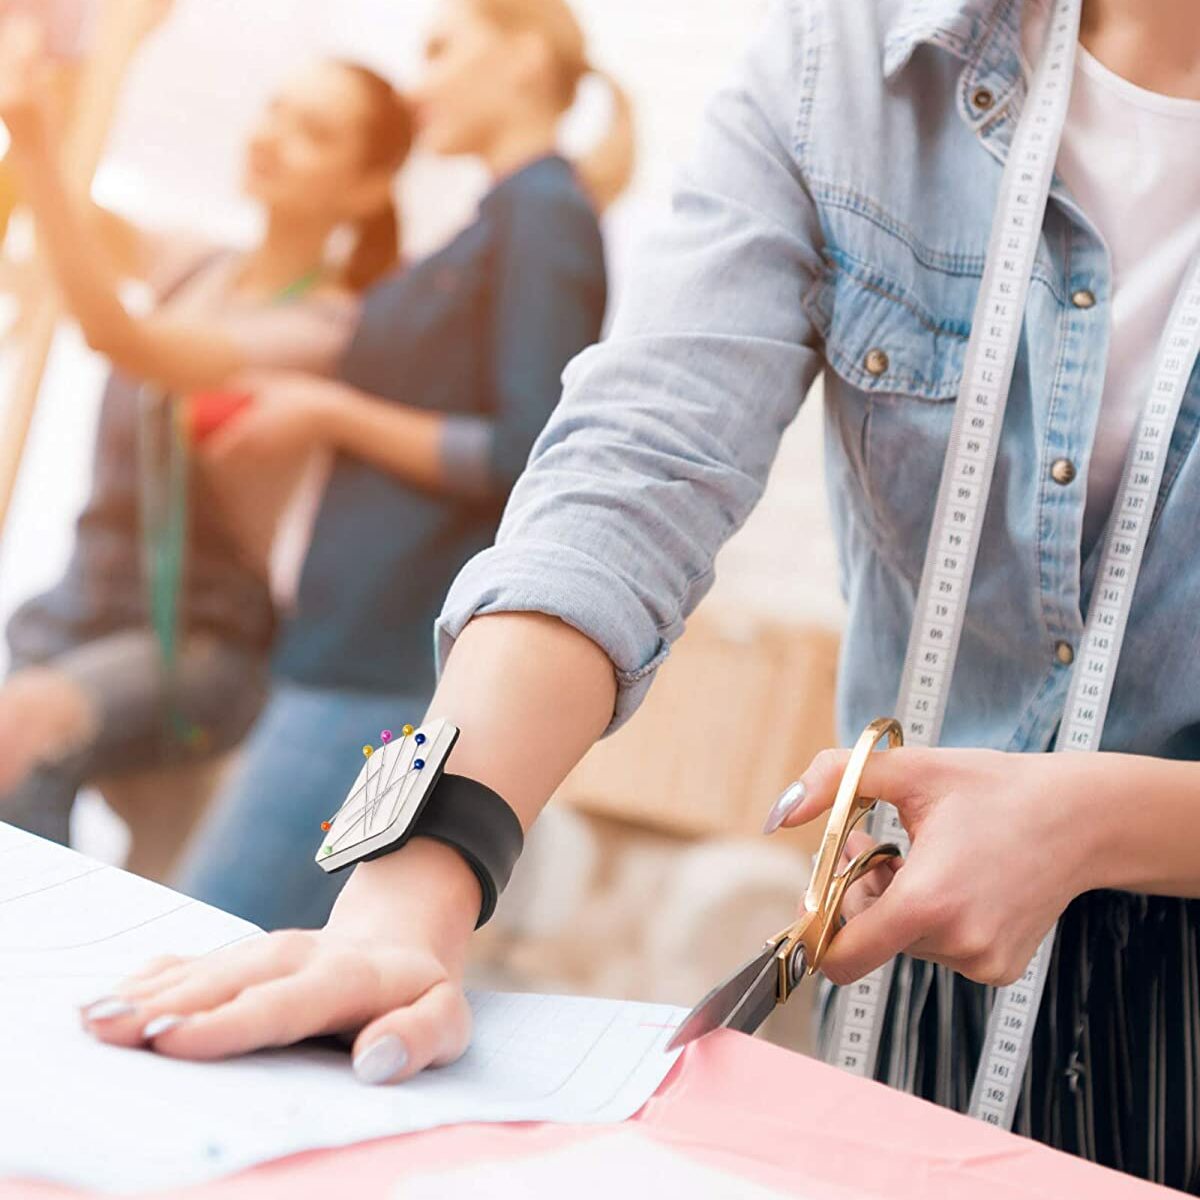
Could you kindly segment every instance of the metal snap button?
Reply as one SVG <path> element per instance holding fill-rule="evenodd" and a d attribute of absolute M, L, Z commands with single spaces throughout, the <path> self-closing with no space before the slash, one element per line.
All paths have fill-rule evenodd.
<path fill-rule="evenodd" d="M 1075 653 L 1073 648 L 1068 642 L 1060 641 L 1056 644 L 1055 651 L 1055 656 L 1058 662 L 1063 665 L 1068 666 L 1074 662 Z"/>
<path fill-rule="evenodd" d="M 1096 301 L 1094 293 L 1087 289 L 1080 289 L 1073 292 L 1071 298 L 1072 303 L 1076 308 L 1085 310 L 1091 308 L 1095 305 Z"/>
<path fill-rule="evenodd" d="M 984 87 L 980 87 L 975 90 L 972 96 L 972 102 L 977 109 L 985 112 L 992 108 L 994 101 L 994 96 L 991 90 Z"/>
<path fill-rule="evenodd" d="M 1066 458 L 1060 458 L 1053 463 L 1050 471 L 1052 479 L 1060 485 L 1065 486 L 1073 482 L 1078 472 L 1073 462 Z"/>
<path fill-rule="evenodd" d="M 877 377 L 882 376 L 889 368 L 889 357 L 881 348 L 872 348 L 865 356 L 864 365 L 868 373 Z"/>

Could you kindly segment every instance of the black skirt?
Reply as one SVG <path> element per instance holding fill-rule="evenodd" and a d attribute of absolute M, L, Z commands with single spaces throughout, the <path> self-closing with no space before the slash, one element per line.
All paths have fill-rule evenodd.
<path fill-rule="evenodd" d="M 1015 1124 L 1016 1131 L 1059 1149 L 1156 1183 L 1200 1196 L 1200 1132 L 1197 1128 L 1200 1081 L 1200 901 L 1103 891 L 1085 894 L 1073 902 L 1061 919 Z M 918 960 L 899 959 L 885 1015 L 876 1075 L 880 1081 L 965 1113 L 995 991 Z M 822 1006 L 822 1040 L 830 1037 L 836 989 L 828 988 Z"/>

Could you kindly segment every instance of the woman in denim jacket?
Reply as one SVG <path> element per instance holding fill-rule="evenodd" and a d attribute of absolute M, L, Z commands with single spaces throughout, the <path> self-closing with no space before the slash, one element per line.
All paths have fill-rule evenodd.
<path fill-rule="evenodd" d="M 548 796 L 595 739 L 630 716 L 712 578 L 715 554 L 759 500 L 779 440 L 820 370 L 826 382 L 828 473 L 849 614 L 837 709 L 843 739 L 894 705 L 1003 164 L 1027 90 L 1022 19 L 1037 17 L 1034 0 L 783 0 L 774 4 L 744 70 L 714 101 L 665 225 L 647 244 L 609 340 L 572 364 L 565 397 L 516 489 L 496 544 L 471 562 L 451 590 L 438 626 L 444 669 L 433 709 L 462 727 L 453 769 L 489 783 L 531 824 Z M 1104 377 L 1124 293 L 1104 236 L 1059 174 L 1045 216 L 943 741 L 948 749 L 904 749 L 874 756 L 864 788 L 897 805 L 913 840 L 904 866 L 859 901 L 826 961 L 829 978 L 846 983 L 903 951 L 959 972 L 950 1009 L 934 986 L 909 1030 L 917 1090 L 961 1107 L 980 1045 L 985 985 L 1015 980 L 1057 919 L 1061 930 L 1017 1129 L 1134 1173 L 1192 1189 L 1198 1187 L 1195 1112 L 1200 1046 L 1195 1034 L 1200 839 L 1194 815 L 1200 776 L 1195 531 L 1200 502 L 1200 380 L 1193 376 L 1172 444 L 1100 754 L 1050 754 L 1094 581 L 1105 493 L 1094 490 L 1110 415 Z M 269 970 L 266 944 L 244 968 L 246 982 L 281 974 L 307 1002 L 308 1029 L 353 1026 L 360 1073 L 379 1083 L 457 1056 L 470 1038 L 460 969 L 480 899 L 473 875 L 451 849 L 420 839 L 356 872 L 326 928 L 302 936 Z M 1127 88 L 1184 106 L 1199 99 L 1200 32 L 1189 4 L 1088 0 L 1081 43 Z M 206 1002 L 154 1045 L 184 1057 L 260 1044 L 286 1019 Z M 822 754 L 767 827 L 810 821 L 828 807 L 845 755 Z M 364 997 L 344 981 L 346 961 L 384 967 L 414 953 L 424 968 Z M 106 1040 L 134 1042 L 163 999 L 151 985 L 131 1013 L 93 1027 Z M 1200 236 L 1165 257 L 1176 286 Z M 1195 170 L 1172 181 L 1200 210 Z M 1143 221 L 1161 239 L 1190 230 Z M 199 981 L 218 969 L 215 961 L 188 968 Z"/>

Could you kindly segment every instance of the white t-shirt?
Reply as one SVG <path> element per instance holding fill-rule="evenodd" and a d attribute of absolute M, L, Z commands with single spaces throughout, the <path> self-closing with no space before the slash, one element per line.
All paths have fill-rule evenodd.
<path fill-rule="evenodd" d="M 1112 300 L 1106 311 L 1110 322 L 1109 355 L 1098 424 L 1087 476 L 1086 541 L 1099 533 L 1112 509 L 1135 424 L 1146 399 L 1159 340 L 1190 261 L 1200 249 L 1200 100 L 1170 97 L 1147 91 L 1116 75 L 1079 46 L 1069 112 L 1057 160 L 1057 170 L 1075 200 L 1104 237 L 1112 260 Z M 1040 55 L 1046 19 L 1045 3 L 1027 3 L 1023 41 L 1027 66 Z"/>

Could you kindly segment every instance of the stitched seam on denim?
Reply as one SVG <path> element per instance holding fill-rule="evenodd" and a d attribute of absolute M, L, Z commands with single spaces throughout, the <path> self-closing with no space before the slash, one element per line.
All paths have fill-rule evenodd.
<path fill-rule="evenodd" d="M 936 29 L 924 35 L 916 31 L 905 30 L 894 34 L 885 44 L 885 51 L 890 52 L 894 46 L 906 43 L 906 63 L 911 61 L 912 56 L 921 45 L 931 45 L 967 60 L 970 56 L 974 39 L 973 35 L 964 35 L 950 29 Z"/>
<path fill-rule="evenodd" d="M 879 507 L 870 469 L 870 446 L 871 426 L 875 411 L 875 405 L 872 399 L 868 396 L 860 432 L 859 457 L 863 474 L 862 483 L 869 523 L 873 526 L 878 522 Z M 869 539 L 882 547 L 892 544 L 879 531 L 877 537 L 873 528 Z M 895 569 L 900 570 L 898 562 Z"/>
<path fill-rule="evenodd" d="M 830 321 L 823 337 L 826 363 L 852 385 L 873 398 L 879 398 L 881 394 L 899 391 L 907 398 L 922 403 L 939 404 L 954 403 L 961 383 L 961 369 L 956 376 L 943 376 L 948 395 L 936 390 L 935 381 L 892 367 L 882 376 L 874 377 L 858 363 L 857 348 L 852 356 L 829 339 Z M 841 273 L 857 286 L 907 310 L 931 335 L 951 337 L 966 346 L 966 337 L 938 327 L 924 319 L 913 304 L 858 275 L 851 269 L 842 269 Z M 836 288 L 836 262 L 835 272 L 826 285 Z"/>
<path fill-rule="evenodd" d="M 1042 682 L 1026 707 L 1024 713 L 1019 721 L 1008 746 L 1008 750 L 1022 750 L 1027 746 L 1034 727 L 1042 721 L 1041 709 L 1057 686 L 1057 670 L 1053 668 L 1043 678 Z"/>
<path fill-rule="evenodd" d="M 664 638 L 660 638 L 659 644 L 654 653 L 648 661 L 640 667 L 630 671 L 615 670 L 614 673 L 619 683 L 625 686 L 636 684 L 656 672 L 667 659 L 671 652 L 671 644 Z"/>
<path fill-rule="evenodd" d="M 804 33 L 807 42 L 797 46 L 801 7 L 800 0 L 792 0 L 790 7 L 792 17 L 791 28 L 793 40 L 793 62 L 799 49 L 801 60 L 801 68 L 799 81 L 800 97 L 793 125 L 793 152 L 803 173 L 808 153 L 812 114 L 815 106 L 815 93 L 819 66 L 820 24 L 819 3 L 809 2 L 809 18 Z"/>
<path fill-rule="evenodd" d="M 885 45 L 885 50 L 890 52 L 895 45 L 907 44 L 905 62 L 911 61 L 912 56 L 921 45 L 931 45 L 955 55 L 965 61 L 971 56 L 972 48 L 980 35 L 979 30 L 980 19 L 976 13 L 971 15 L 972 26 L 969 32 L 964 34 L 948 28 L 938 27 L 925 31 L 904 29 L 894 34 Z"/>
<path fill-rule="evenodd" d="M 1018 89 L 1014 87 L 987 117 L 975 129 L 980 138 L 995 137 L 1005 122 L 1012 121 L 1015 125 L 1019 119 L 1018 114 L 1013 111 L 1012 105 Z M 1005 148 L 1006 152 L 1011 149 L 1011 138 Z"/>
<path fill-rule="evenodd" d="M 965 323 L 940 320 L 915 300 L 910 298 L 910 293 L 900 283 L 849 251 L 831 244 L 827 250 L 835 265 L 865 288 L 883 297 L 894 301 L 911 311 L 923 327 L 935 334 L 949 337 L 965 343 L 969 338 L 970 322 Z"/>
<path fill-rule="evenodd" d="M 904 244 L 923 266 L 944 271 L 949 274 L 981 276 L 985 260 L 983 255 L 965 255 L 940 251 L 917 240 L 908 228 L 893 217 L 879 204 L 856 190 L 814 174 L 810 179 L 810 187 L 814 198 L 868 220 Z"/>
<path fill-rule="evenodd" d="M 1045 512 L 1045 499 L 1049 494 L 1050 482 L 1048 473 L 1041 472 L 1040 467 L 1049 459 L 1049 443 L 1056 413 L 1062 405 L 1071 319 L 1070 310 L 1064 306 L 1059 309 L 1059 332 L 1057 356 L 1051 390 L 1051 401 L 1038 458 L 1040 480 L 1038 492 L 1037 549 L 1038 574 L 1040 590 L 1038 607 L 1047 644 L 1053 641 L 1046 599 L 1052 590 L 1044 568 L 1044 546 L 1048 549 L 1046 536 L 1050 518 Z M 1068 238 L 1066 257 L 1069 266 L 1071 250 Z M 1079 610 L 1081 598 L 1077 591 L 1075 608 Z"/>
<path fill-rule="evenodd" d="M 945 395 L 929 394 L 929 381 L 918 381 L 915 376 L 889 367 L 885 375 L 877 379 L 864 371 L 855 361 L 826 342 L 826 360 L 847 382 L 863 391 L 878 402 L 883 395 L 902 394 L 906 399 L 921 403 L 942 405 L 955 403 L 957 396 L 957 385 L 953 393 Z"/>
<path fill-rule="evenodd" d="M 824 293 L 831 287 L 835 273 L 830 263 L 826 262 L 824 271 L 814 273 L 809 286 L 801 293 L 800 302 L 802 308 L 812 323 L 814 329 L 824 343 L 832 323 L 832 311 L 826 312 L 822 305 Z"/>
<path fill-rule="evenodd" d="M 914 616 L 915 621 L 916 603 L 919 579 L 909 572 L 892 551 L 891 543 L 877 526 L 878 515 L 870 499 L 868 480 L 870 474 L 869 459 L 864 459 L 865 474 L 862 483 L 862 490 L 867 503 L 865 510 L 852 504 L 847 507 L 848 515 L 857 525 L 881 561 L 893 571 L 897 578 L 909 586 L 912 592 Z"/>
<path fill-rule="evenodd" d="M 671 619 L 663 624 L 656 626 L 656 630 L 662 639 L 669 642 L 665 635 L 666 628 L 677 623 L 686 623 L 684 608 L 686 599 L 701 582 L 707 579 L 715 579 L 715 552 L 709 559 L 706 567 L 686 577 L 683 595 L 673 612 Z M 722 547 L 741 527 L 738 523 L 726 521 L 722 523 L 722 532 L 717 546 Z M 762 494 L 760 489 L 759 500 Z"/>
<path fill-rule="evenodd" d="M 960 99 L 963 113 L 970 113 L 969 94 L 980 73 L 980 65 L 1001 25 L 1001 17 L 1008 17 L 1008 11 L 1015 4 L 1019 4 L 1021 0 L 1006 0 L 996 4 L 984 26 L 975 52 L 960 76 L 961 84 Z M 990 116 L 978 127 L 971 121 L 971 128 L 980 128 L 987 124 Z M 1004 98 L 1005 105 L 1012 90 L 1011 86 Z"/>
<path fill-rule="evenodd" d="M 855 521 L 881 560 L 904 582 L 912 588 L 914 620 L 916 619 L 916 604 L 920 578 L 909 571 L 893 549 L 894 539 L 885 536 L 871 483 L 870 424 L 876 403 L 875 397 L 867 395 L 867 413 L 864 419 L 861 450 L 862 470 L 861 487 L 866 504 L 860 509 L 853 505 L 847 506 L 851 519 Z"/>
<path fill-rule="evenodd" d="M 922 266 L 960 277 L 969 276 L 982 277 L 986 256 L 954 254 L 939 251 L 917 240 L 906 227 L 894 218 L 875 202 L 856 191 L 814 175 L 810 180 L 810 189 L 814 198 L 867 220 L 905 245 Z M 1059 291 L 1054 276 L 1035 260 L 1032 281 L 1042 283 L 1060 303 L 1066 298 Z"/>

